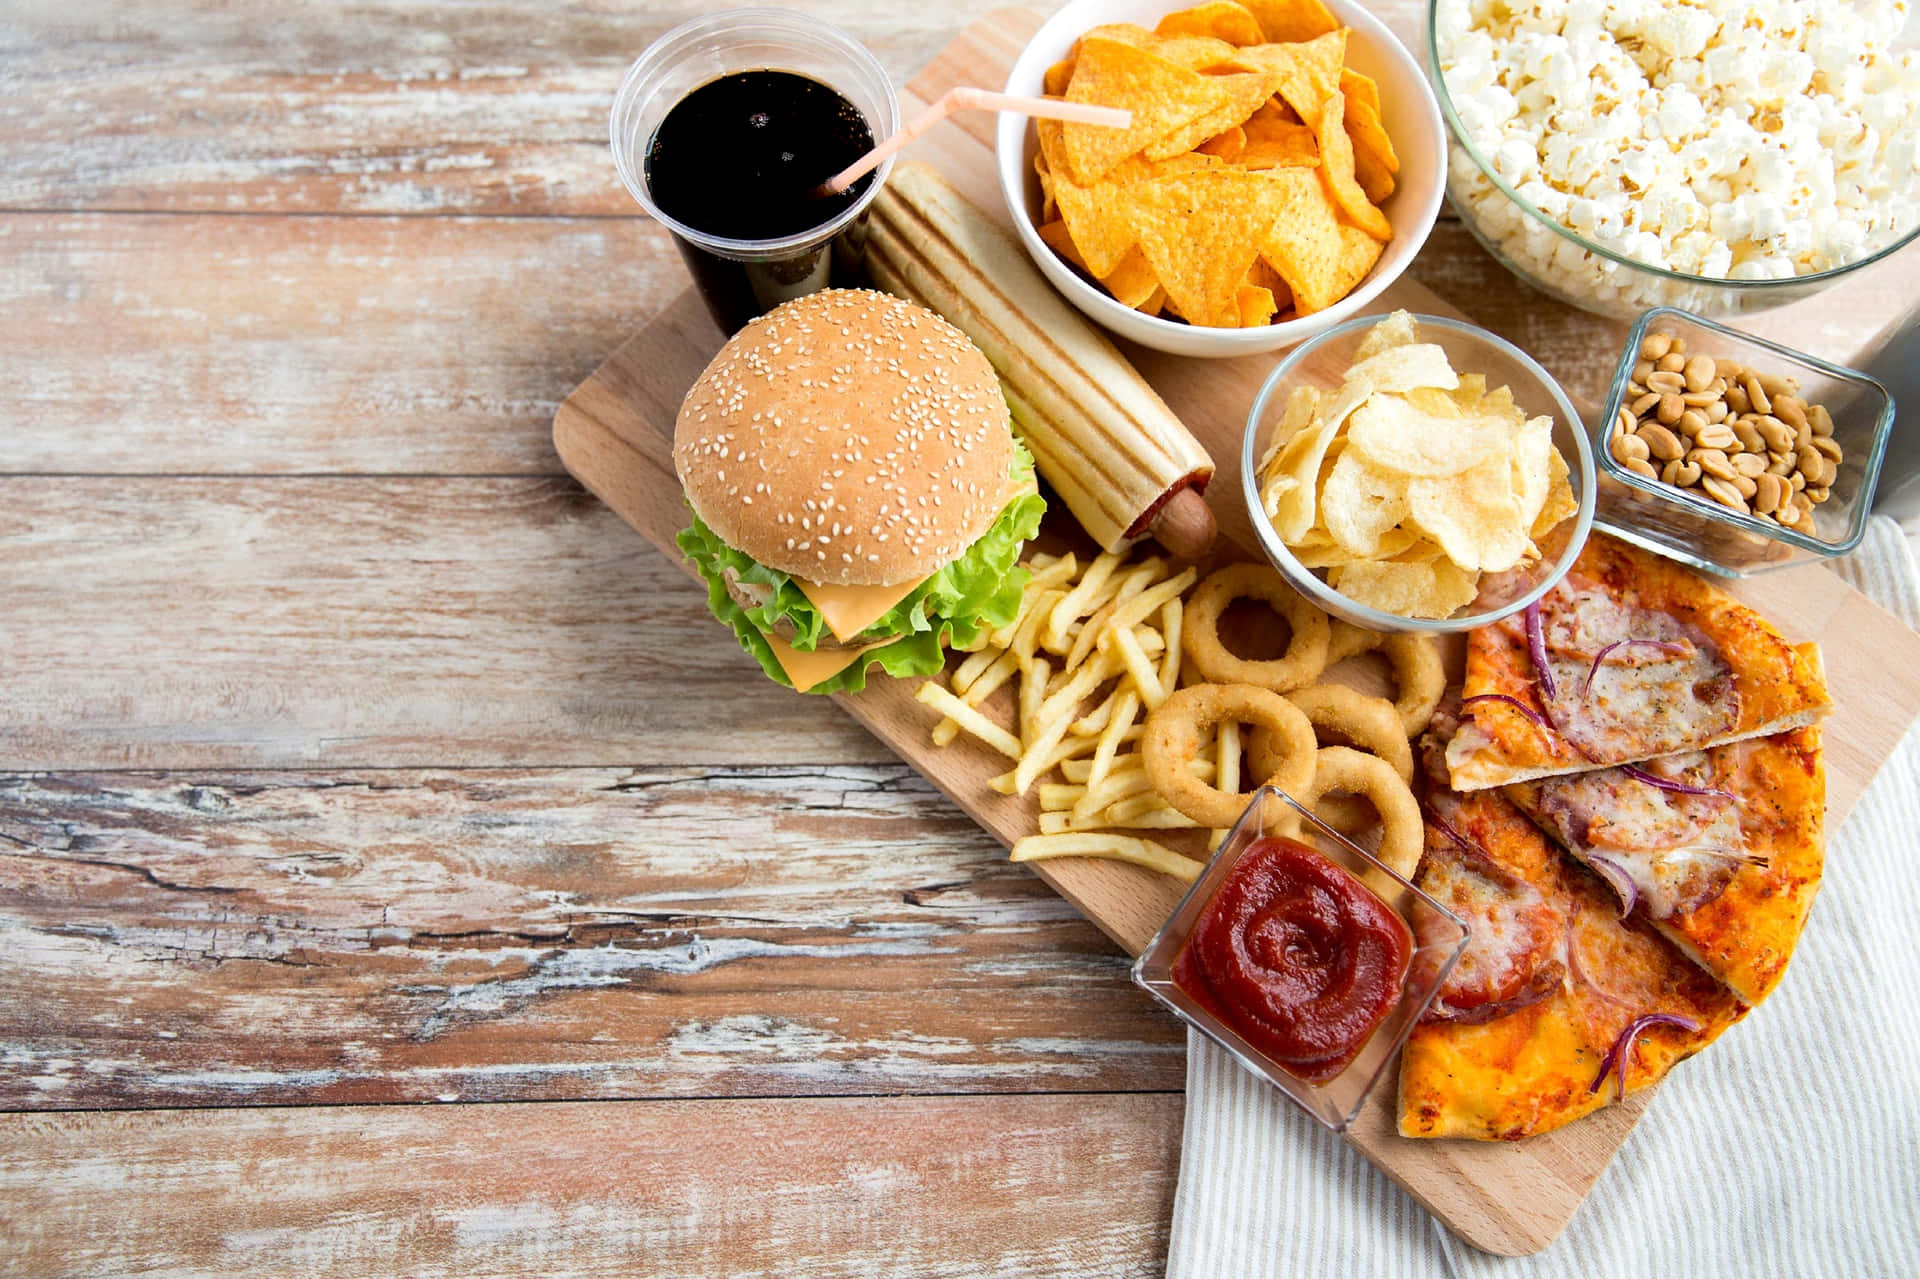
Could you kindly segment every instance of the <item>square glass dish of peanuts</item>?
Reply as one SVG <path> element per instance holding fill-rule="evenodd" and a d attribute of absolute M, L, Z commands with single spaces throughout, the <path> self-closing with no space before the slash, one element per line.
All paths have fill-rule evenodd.
<path fill-rule="evenodd" d="M 1596 522 L 1642 545 L 1721 574 L 1738 575 L 1853 550 L 1862 535 L 1894 409 L 1881 384 L 1864 375 L 1683 312 L 1658 307 L 1636 322 L 1616 369 L 1594 451 L 1600 476 Z"/>

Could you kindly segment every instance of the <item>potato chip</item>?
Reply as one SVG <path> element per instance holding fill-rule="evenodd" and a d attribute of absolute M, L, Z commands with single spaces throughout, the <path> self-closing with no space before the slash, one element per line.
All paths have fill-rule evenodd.
<path fill-rule="evenodd" d="M 1510 453 L 1511 483 L 1518 505 L 1521 522 L 1530 530 L 1546 503 L 1552 481 L 1551 458 L 1557 455 L 1552 442 L 1552 418 L 1540 416 L 1526 421 L 1513 439 Z"/>
<path fill-rule="evenodd" d="M 1098 180 L 1122 160 L 1227 101 L 1231 92 L 1215 79 L 1184 68 L 1142 48 L 1111 39 L 1086 37 L 1082 41 L 1066 100 L 1124 107 L 1133 111 L 1132 125 L 1124 129 L 1069 123 L 1061 129 L 1068 169 L 1075 180 L 1083 184 Z"/>
<path fill-rule="evenodd" d="M 1414 618 L 1445 618 L 1477 597 L 1477 587 L 1474 578 L 1442 560 L 1411 564 L 1359 560 L 1329 569 L 1328 584 L 1355 602 L 1386 612 Z"/>
<path fill-rule="evenodd" d="M 1532 547 L 1528 524 L 1521 522 L 1518 501 L 1511 488 L 1511 465 L 1505 457 L 1495 456 L 1453 476 L 1413 479 L 1408 490 L 1409 520 L 1441 545 L 1449 559 L 1464 569 L 1495 572 L 1515 567 Z"/>
<path fill-rule="evenodd" d="M 1328 100 L 1316 133 L 1320 146 L 1322 161 L 1320 171 L 1345 219 L 1382 242 L 1392 237 L 1391 224 L 1380 210 L 1371 203 L 1355 177 L 1353 145 L 1344 125 L 1345 96 L 1336 90 Z"/>
<path fill-rule="evenodd" d="M 1476 600 L 1488 607 L 1517 579 L 1488 578 L 1542 557 L 1541 544 L 1564 544 L 1567 517 L 1577 510 L 1565 460 L 1553 444 L 1553 418 L 1524 415 L 1507 387 L 1488 388 L 1484 374 L 1457 375 L 1440 345 L 1421 341 L 1411 315 L 1399 311 L 1369 330 L 1338 389 L 1295 388 L 1256 472 L 1262 505 L 1277 532 L 1306 567 L 1326 571 L 1329 584 L 1360 603 L 1409 616 L 1442 617 Z"/>
<path fill-rule="evenodd" d="M 1236 45 L 1252 45 L 1264 42 L 1263 29 L 1249 10 L 1231 0 L 1212 0 L 1194 7 L 1169 14 L 1156 25 L 1155 34 L 1164 37 L 1194 35 L 1211 37 Z"/>
<path fill-rule="evenodd" d="M 1397 347 L 1411 345 L 1418 341 L 1417 329 L 1411 314 L 1404 310 L 1396 310 L 1373 326 L 1356 350 L 1353 357 L 1355 364 L 1365 362 L 1386 351 Z M 1456 384 L 1477 376 L 1484 391 L 1484 375 L 1470 374 L 1456 375 Z"/>
<path fill-rule="evenodd" d="M 1349 433 L 1349 445 L 1332 468 L 1319 497 L 1319 519 L 1335 542 L 1352 556 L 1372 557 L 1378 554 L 1382 535 L 1399 524 L 1409 510 L 1404 481 L 1400 476 L 1378 469 L 1354 446 Z M 1357 427 L 1365 408 L 1354 415 L 1353 425 Z M 1370 404 L 1391 403 L 1391 398 L 1383 397 Z"/>
<path fill-rule="evenodd" d="M 1131 184 L 1121 190 L 1131 200 L 1133 227 L 1141 247 L 1174 306 L 1192 323 L 1237 325 L 1237 289 L 1259 248 L 1259 229 L 1271 225 L 1282 212 L 1282 192 L 1266 176 L 1227 168 L 1198 170 Z"/>
<path fill-rule="evenodd" d="M 1372 464 L 1402 476 L 1437 478 L 1459 475 L 1496 456 L 1506 455 L 1512 436 L 1506 423 L 1495 417 L 1437 419 L 1419 411 L 1408 396 L 1376 395 L 1352 414 L 1347 427 L 1348 444 Z M 1530 524 L 1533 512 L 1528 510 L 1524 521 Z M 1540 494 L 1544 500 L 1544 475 Z"/>

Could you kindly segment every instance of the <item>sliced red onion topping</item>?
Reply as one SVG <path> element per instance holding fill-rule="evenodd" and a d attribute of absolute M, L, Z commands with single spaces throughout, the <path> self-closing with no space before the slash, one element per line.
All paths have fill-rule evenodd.
<path fill-rule="evenodd" d="M 1645 646 L 1657 648 L 1671 655 L 1684 656 L 1689 650 L 1689 646 L 1677 642 L 1651 639 L 1626 639 L 1608 644 L 1600 649 L 1593 659 L 1583 685 L 1582 692 L 1583 699 L 1590 692 L 1593 679 L 1609 654 L 1618 649 L 1631 646 Z"/>
<path fill-rule="evenodd" d="M 1638 886 L 1627 869 L 1614 859 L 1605 855 L 1589 853 L 1585 859 L 1588 865 L 1606 881 L 1622 902 L 1620 917 L 1624 919 L 1631 914 L 1638 900 Z"/>
<path fill-rule="evenodd" d="M 1722 789 L 1698 786 L 1665 778 L 1630 764 L 1618 766 L 1621 773 L 1635 780 L 1664 791 L 1697 796 L 1716 796 L 1732 800 L 1736 798 L 1732 792 Z"/>
<path fill-rule="evenodd" d="M 1429 805 L 1425 809 L 1426 818 L 1444 835 L 1463 851 L 1473 851 L 1473 846 L 1433 807 Z"/>
<path fill-rule="evenodd" d="M 1641 1032 L 1655 1025 L 1667 1025 L 1692 1033 L 1701 1030 L 1701 1024 L 1691 1018 L 1675 1014 L 1656 1013 L 1644 1015 L 1630 1022 L 1616 1039 L 1604 1058 L 1599 1072 L 1589 1088 L 1590 1093 L 1597 1092 L 1609 1073 L 1618 1072 L 1618 1100 L 1624 1100 L 1626 1093 L 1626 1073 L 1632 1042 Z"/>
<path fill-rule="evenodd" d="M 1545 700 L 1551 702 L 1557 695 L 1556 685 L 1550 670 L 1540 610 L 1537 601 L 1524 609 L 1524 616 L 1529 652 L 1538 674 L 1538 683 Z"/>
<path fill-rule="evenodd" d="M 1551 730 L 1551 724 L 1545 717 L 1511 695 L 1492 693 L 1466 697 L 1462 699 L 1462 705 L 1483 701 L 1496 701 L 1509 704 L 1534 724 L 1544 730 Z"/>

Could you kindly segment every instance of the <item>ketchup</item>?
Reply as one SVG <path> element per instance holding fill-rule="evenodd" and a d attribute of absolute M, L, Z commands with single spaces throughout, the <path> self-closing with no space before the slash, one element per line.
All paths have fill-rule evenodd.
<path fill-rule="evenodd" d="M 1255 842 L 1234 865 L 1199 918 L 1173 966 L 1173 982 L 1262 1053 L 1305 1081 L 1324 1084 L 1345 1069 L 1399 1000 L 1413 950 L 1411 933 L 1402 918 L 1350 873 L 1310 847 L 1291 839 L 1267 836 Z"/>

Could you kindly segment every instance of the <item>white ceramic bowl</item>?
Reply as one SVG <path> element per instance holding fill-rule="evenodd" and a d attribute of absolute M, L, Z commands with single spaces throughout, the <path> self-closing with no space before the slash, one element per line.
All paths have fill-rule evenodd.
<path fill-rule="evenodd" d="M 1122 337 L 1175 355 L 1229 357 L 1284 349 L 1321 333 L 1365 308 L 1407 268 L 1424 243 L 1435 221 L 1444 190 L 1446 151 L 1444 130 L 1436 99 L 1418 63 L 1384 25 L 1352 0 L 1325 0 L 1335 17 L 1349 28 L 1348 64 L 1379 83 L 1384 124 L 1401 162 L 1396 189 L 1383 206 L 1395 234 L 1370 274 L 1340 303 L 1304 318 L 1247 329 L 1200 327 L 1128 309 L 1070 267 L 1039 238 L 1035 219 L 1042 199 L 1033 166 L 1038 141 L 1030 119 L 1007 114 L 998 117 L 996 158 L 1003 195 L 1019 238 L 1047 278 L 1085 315 Z M 1163 15 L 1191 5 L 1174 0 L 1071 0 L 1042 26 L 1015 63 L 1005 88 L 1009 94 L 1042 95 L 1044 74 L 1088 28 L 1107 22 L 1133 22 L 1151 29 Z"/>

